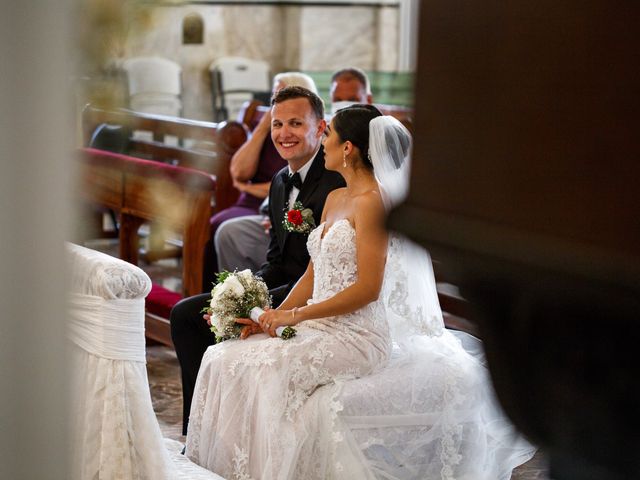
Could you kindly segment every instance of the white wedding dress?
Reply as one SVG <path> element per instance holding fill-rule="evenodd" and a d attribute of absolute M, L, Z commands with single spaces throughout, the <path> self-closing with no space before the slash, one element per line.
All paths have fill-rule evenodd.
<path fill-rule="evenodd" d="M 402 479 L 485 480 L 509 479 L 512 468 L 529 459 L 536 450 L 518 437 L 496 406 L 486 371 L 477 358 L 464 351 L 459 340 L 443 328 L 441 317 L 425 333 L 408 335 L 398 342 L 392 342 L 387 319 L 402 313 L 411 314 L 411 308 L 405 308 L 407 290 L 392 289 L 394 293 L 347 315 L 300 322 L 295 338 L 285 341 L 260 334 L 245 340 L 230 340 L 210 347 L 204 355 L 195 389 L 186 444 L 186 455 L 197 463 L 229 479 Z M 347 219 L 337 221 L 325 232 L 322 224 L 309 235 L 308 248 L 314 267 L 313 303 L 325 300 L 354 283 L 357 278 L 355 231 Z M 394 238 L 390 243 L 385 281 L 393 267 Z"/>

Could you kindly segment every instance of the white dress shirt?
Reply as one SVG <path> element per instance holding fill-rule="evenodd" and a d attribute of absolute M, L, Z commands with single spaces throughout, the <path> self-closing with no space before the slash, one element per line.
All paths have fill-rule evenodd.
<path fill-rule="evenodd" d="M 301 180 L 303 183 L 315 157 L 315 155 L 297 171 L 301 178 Z M 288 200 L 288 207 L 290 210 L 293 206 L 296 200 L 300 190 L 294 186 L 291 190 Z M 290 177 L 294 172 L 289 165 L 288 169 Z"/>

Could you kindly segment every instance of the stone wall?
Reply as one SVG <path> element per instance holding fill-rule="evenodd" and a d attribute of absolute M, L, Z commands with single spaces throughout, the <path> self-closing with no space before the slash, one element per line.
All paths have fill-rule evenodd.
<path fill-rule="evenodd" d="M 209 65 L 220 57 L 237 56 L 265 60 L 270 64 L 272 73 L 288 70 L 319 71 L 330 71 L 347 66 L 356 66 L 368 71 L 396 71 L 398 66 L 399 24 L 399 12 L 397 7 L 371 7 L 255 6 L 176 5 L 155 7 L 151 13 L 149 26 L 141 29 L 131 25 L 130 33 L 118 61 L 137 56 L 161 56 L 181 64 L 183 71 L 183 117 L 207 120 L 213 119 Z M 200 14 L 204 21 L 204 40 L 202 45 L 182 45 L 182 20 L 190 13 Z"/>

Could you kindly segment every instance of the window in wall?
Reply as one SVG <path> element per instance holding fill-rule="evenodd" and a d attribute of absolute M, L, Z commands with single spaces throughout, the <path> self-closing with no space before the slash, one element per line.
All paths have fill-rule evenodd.
<path fill-rule="evenodd" d="M 183 44 L 202 44 L 203 42 L 204 24 L 202 16 L 196 13 L 191 13 L 184 18 L 182 27 L 183 33 Z"/>

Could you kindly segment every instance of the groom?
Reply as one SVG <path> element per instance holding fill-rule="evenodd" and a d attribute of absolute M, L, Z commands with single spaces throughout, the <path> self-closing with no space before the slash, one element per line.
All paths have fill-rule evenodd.
<path fill-rule="evenodd" d="M 274 307 L 280 304 L 304 272 L 309 262 L 309 257 L 306 246 L 307 234 L 285 231 L 283 223 L 287 210 L 296 202 L 312 210 L 315 222 L 318 226 L 328 192 L 345 185 L 343 178 L 337 173 L 324 169 L 324 156 L 321 142 L 326 126 L 323 102 L 317 95 L 301 87 L 285 87 L 272 98 L 272 111 L 271 137 L 281 157 L 289 164 L 274 176 L 269 193 L 270 241 L 266 262 L 256 274 L 263 278 L 270 290 Z M 208 303 L 211 294 L 206 293 L 184 299 L 174 306 L 170 316 L 172 338 L 181 367 L 183 395 L 183 436 L 187 433 L 188 418 L 197 375 L 204 351 L 215 342 L 215 337 L 202 317 L 201 311 Z"/>

